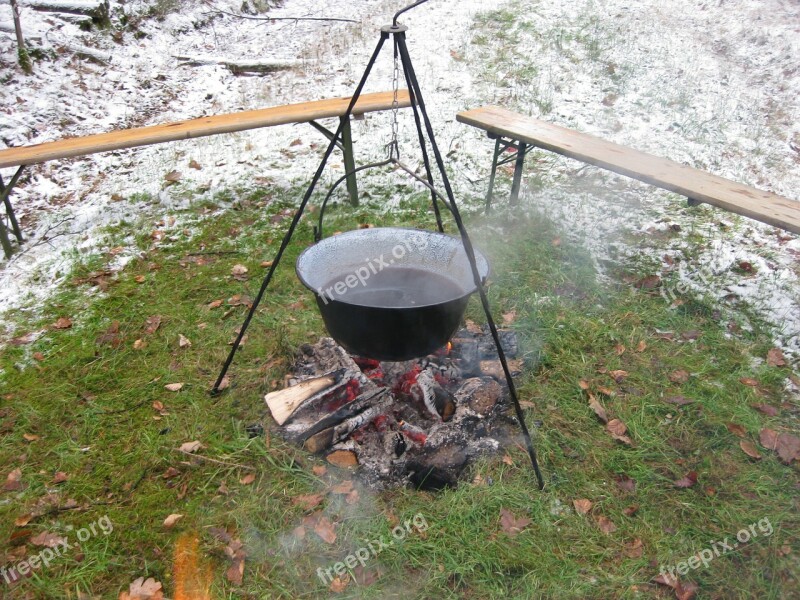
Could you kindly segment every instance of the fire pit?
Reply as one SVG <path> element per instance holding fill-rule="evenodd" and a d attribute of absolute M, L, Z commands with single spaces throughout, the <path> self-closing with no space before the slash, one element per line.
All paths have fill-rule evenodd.
<path fill-rule="evenodd" d="M 267 395 L 266 400 L 279 426 L 281 435 L 338 466 L 356 468 L 359 477 L 366 483 L 377 488 L 411 485 L 421 489 L 435 489 L 455 485 L 469 463 L 479 457 L 497 452 L 512 441 L 514 421 L 506 412 L 509 408 L 504 377 L 491 337 L 486 331 L 473 328 L 458 330 L 451 342 L 431 354 L 415 360 L 394 362 L 353 357 L 331 338 L 321 338 L 318 343 L 304 345 L 299 349 L 288 388 Z M 501 331 L 504 350 L 510 358 L 518 355 L 516 335 L 510 331 Z M 510 367 L 517 372 L 521 369 L 521 360 L 510 360 Z"/>

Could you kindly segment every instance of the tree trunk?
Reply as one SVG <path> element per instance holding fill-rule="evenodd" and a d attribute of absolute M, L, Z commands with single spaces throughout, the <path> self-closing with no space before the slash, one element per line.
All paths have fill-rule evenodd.
<path fill-rule="evenodd" d="M 10 0 L 13 15 L 14 25 L 18 46 L 18 57 L 20 66 L 25 73 L 32 73 L 32 64 L 26 48 L 22 31 L 19 12 L 19 8 L 16 0 Z"/>

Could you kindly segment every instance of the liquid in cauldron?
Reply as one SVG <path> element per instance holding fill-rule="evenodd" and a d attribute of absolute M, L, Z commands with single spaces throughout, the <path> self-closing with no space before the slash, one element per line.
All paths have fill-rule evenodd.
<path fill-rule="evenodd" d="M 332 289 L 341 281 L 340 290 L 344 284 L 344 277 L 338 276 L 320 289 L 330 298 L 353 305 L 383 308 L 407 308 L 440 304 L 464 296 L 466 292 L 462 287 L 447 277 L 424 269 L 401 267 L 388 267 L 362 280 L 357 280 L 354 286 L 347 288 L 341 295 Z"/>

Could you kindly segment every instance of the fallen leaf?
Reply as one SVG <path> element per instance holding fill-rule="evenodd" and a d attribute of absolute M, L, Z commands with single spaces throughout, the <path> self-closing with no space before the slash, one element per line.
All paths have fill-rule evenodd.
<path fill-rule="evenodd" d="M 779 414 L 779 409 L 771 405 L 766 404 L 762 403 L 760 404 L 756 404 L 752 405 L 752 409 L 753 408 L 764 414 L 768 416 L 774 417 Z"/>
<path fill-rule="evenodd" d="M 170 467 L 163 473 L 162 478 L 166 479 L 170 479 L 180 475 L 180 471 L 174 467 Z"/>
<path fill-rule="evenodd" d="M 746 431 L 744 427 L 738 424 L 732 423 L 727 424 L 727 428 L 730 432 L 738 437 L 744 438 L 746 435 Z"/>
<path fill-rule="evenodd" d="M 21 516 L 16 518 L 14 523 L 16 527 L 24 527 L 33 519 L 33 515 L 29 513 Z"/>
<path fill-rule="evenodd" d="M 34 434 L 24 433 L 22 437 L 25 441 L 30 442 L 38 441 L 40 438 L 40 436 Z"/>
<path fill-rule="evenodd" d="M 242 583 L 244 571 L 246 554 L 240 549 L 233 553 L 231 566 L 227 569 L 225 575 L 228 580 L 235 585 L 241 585 Z"/>
<path fill-rule="evenodd" d="M 586 499 L 577 499 L 572 501 L 577 514 L 584 515 L 588 513 L 592 509 L 593 504 L 590 500 Z"/>
<path fill-rule="evenodd" d="M 341 578 L 338 576 L 332 579 L 329 590 L 335 593 L 339 593 L 343 592 L 346 588 L 350 581 L 350 575 L 345 573 Z"/>
<path fill-rule="evenodd" d="M 508 326 L 512 325 L 516 319 L 517 314 L 515 309 L 514 309 L 502 314 L 503 325 Z"/>
<path fill-rule="evenodd" d="M 761 430 L 759 437 L 760 442 L 763 447 L 769 450 L 775 450 L 777 445 L 778 436 L 777 432 L 768 428 L 765 428 Z"/>
<path fill-rule="evenodd" d="M 187 348 L 192 346 L 191 341 L 182 334 L 179 334 L 179 338 L 178 342 L 180 348 Z"/>
<path fill-rule="evenodd" d="M 681 337 L 685 340 L 690 341 L 697 340 L 702 334 L 702 332 L 698 330 L 690 330 L 685 332 L 681 333 Z"/>
<path fill-rule="evenodd" d="M 696 583 L 692 582 L 687 582 L 685 583 L 679 583 L 675 590 L 676 600 L 691 600 L 695 597 L 699 587 Z"/>
<path fill-rule="evenodd" d="M 605 534 L 609 535 L 617 530 L 616 525 L 608 518 L 602 515 L 598 515 L 595 517 L 595 521 L 599 529 Z"/>
<path fill-rule="evenodd" d="M 669 374 L 668 378 L 672 382 L 678 384 L 682 384 L 687 382 L 689 378 L 689 373 L 684 370 L 676 370 Z"/>
<path fill-rule="evenodd" d="M 304 510 L 310 510 L 321 504 L 324 498 L 323 494 L 309 494 L 307 495 L 301 495 L 294 498 L 293 497 L 292 504 L 300 507 Z"/>
<path fill-rule="evenodd" d="M 65 317 L 60 317 L 50 326 L 54 329 L 68 329 L 72 327 L 72 322 L 69 318 Z"/>
<path fill-rule="evenodd" d="M 68 479 L 68 475 L 64 472 L 59 471 L 55 473 L 54 477 L 52 482 L 55 484 L 59 484 L 67 481 Z"/>
<path fill-rule="evenodd" d="M 151 578 L 140 577 L 130 584 L 128 592 L 122 592 L 119 597 L 119 600 L 163 600 L 162 584 Z"/>
<path fill-rule="evenodd" d="M 263 268 L 271 268 L 274 262 L 273 260 L 269 260 L 267 261 L 263 261 L 259 264 Z"/>
<path fill-rule="evenodd" d="M 624 379 L 628 377 L 628 372 L 623 370 L 613 370 L 608 373 L 615 381 L 617 384 L 622 383 Z"/>
<path fill-rule="evenodd" d="M 782 433 L 777 437 L 776 450 L 782 462 L 788 465 L 793 461 L 800 458 L 800 438 L 786 433 Z"/>
<path fill-rule="evenodd" d="M 643 340 L 638 343 L 636 350 L 637 353 L 641 353 L 645 351 L 647 347 L 647 343 Z"/>
<path fill-rule="evenodd" d="M 173 392 L 177 392 L 181 390 L 184 384 L 182 383 L 171 383 L 164 386 L 166 390 Z"/>
<path fill-rule="evenodd" d="M 674 396 L 669 396 L 662 399 L 667 403 L 674 404 L 679 406 L 683 406 L 696 402 L 693 400 L 685 397 L 681 395 Z"/>
<path fill-rule="evenodd" d="M 184 515 L 180 514 L 176 514 L 172 513 L 166 518 L 163 523 L 163 527 L 169 529 L 173 527 L 179 520 L 183 518 Z"/>
<path fill-rule="evenodd" d="M 203 168 L 202 167 L 196 160 L 192 159 L 189 163 L 189 167 L 197 170 L 201 170 Z"/>
<path fill-rule="evenodd" d="M 180 451 L 186 453 L 193 453 L 202 448 L 202 443 L 198 441 L 187 442 L 182 444 L 179 448 Z"/>
<path fill-rule="evenodd" d="M 316 476 L 320 477 L 326 474 L 327 472 L 327 468 L 323 465 L 315 465 L 313 466 L 312 467 L 312 471 Z"/>
<path fill-rule="evenodd" d="M 615 353 L 619 356 L 621 356 L 626 351 L 626 347 L 623 345 L 618 343 L 615 347 Z"/>
<path fill-rule="evenodd" d="M 778 367 L 786 366 L 786 361 L 784 356 L 781 350 L 777 348 L 773 348 L 768 351 L 767 356 L 767 363 L 769 366 Z"/>
<path fill-rule="evenodd" d="M 325 516 L 320 516 L 314 520 L 313 530 L 323 541 L 329 544 L 333 544 L 337 537 L 335 532 L 333 523 Z"/>
<path fill-rule="evenodd" d="M 623 552 L 628 558 L 640 558 L 643 554 L 643 541 L 639 538 L 637 538 L 631 542 L 624 547 Z"/>
<path fill-rule="evenodd" d="M 589 387 L 590 387 L 588 382 L 582 379 L 580 379 L 578 384 L 581 389 L 585 391 L 588 391 Z"/>
<path fill-rule="evenodd" d="M 619 488 L 624 491 L 631 493 L 635 493 L 636 489 L 636 481 L 628 476 L 623 474 L 615 478 L 616 483 Z"/>
<path fill-rule="evenodd" d="M 336 494 L 347 494 L 353 491 L 353 480 L 347 480 L 331 488 L 331 493 Z"/>
<path fill-rule="evenodd" d="M 514 462 L 511 456 L 507 454 L 505 454 L 502 459 L 503 463 L 509 466 L 513 466 Z"/>
<path fill-rule="evenodd" d="M 637 504 L 633 504 L 623 509 L 623 514 L 629 517 L 633 516 L 637 513 L 639 509 L 639 505 Z"/>
<path fill-rule="evenodd" d="M 144 348 L 148 344 L 141 339 L 136 339 L 132 347 L 136 350 L 140 350 Z"/>
<path fill-rule="evenodd" d="M 38 362 L 41 362 L 45 360 L 45 355 L 41 352 L 34 352 L 32 355 L 34 359 Z"/>
<path fill-rule="evenodd" d="M 222 391 L 230 387 L 230 380 L 228 376 L 225 376 L 220 382 L 218 387 L 217 388 L 218 391 Z"/>
<path fill-rule="evenodd" d="M 16 346 L 26 345 L 34 342 L 37 338 L 37 332 L 31 332 L 20 336 L 16 337 L 10 340 L 10 344 Z"/>
<path fill-rule="evenodd" d="M 752 378 L 748 378 L 744 377 L 739 379 L 740 383 L 752 387 L 756 387 L 760 384 L 759 383 L 758 381 Z"/>
<path fill-rule="evenodd" d="M 753 458 L 759 461 L 762 457 L 753 443 L 747 440 L 741 440 L 739 444 L 743 452 L 752 458 Z"/>
<path fill-rule="evenodd" d="M 255 480 L 257 476 L 253 473 L 249 473 L 240 479 L 240 484 L 244 485 L 248 485 L 252 484 Z"/>
<path fill-rule="evenodd" d="M 144 275 L 138 275 L 133 279 L 138 283 L 144 283 L 146 280 L 146 276 Z"/>
<path fill-rule="evenodd" d="M 63 545 L 67 542 L 67 538 L 45 531 L 30 539 L 30 543 L 36 546 L 41 546 L 51 548 Z"/>
<path fill-rule="evenodd" d="M 165 175 L 164 179 L 170 183 L 174 183 L 179 182 L 182 176 L 180 172 L 176 170 L 173 170 Z"/>
<path fill-rule="evenodd" d="M 21 469 L 18 468 L 13 470 L 7 475 L 7 479 L 3 487 L 4 491 L 16 491 L 24 489 L 26 486 L 21 482 L 22 473 Z"/>
<path fill-rule="evenodd" d="M 596 399 L 593 395 L 590 395 L 589 406 L 600 420 L 604 423 L 608 423 L 608 418 L 606 412 L 604 408 Z"/>
<path fill-rule="evenodd" d="M 679 584 L 678 578 L 673 576 L 668 573 L 663 573 L 652 580 L 661 585 L 672 588 L 673 590 L 677 588 Z"/>
<path fill-rule="evenodd" d="M 517 517 L 511 512 L 504 508 L 501 508 L 500 513 L 500 521 L 503 531 L 510 537 L 514 537 L 520 533 L 531 523 L 531 519 L 524 517 Z"/>
<path fill-rule="evenodd" d="M 632 444 L 631 439 L 624 434 L 627 432 L 627 427 L 620 419 L 615 419 L 608 422 L 606 428 L 613 438 L 628 445 Z"/>
<path fill-rule="evenodd" d="M 157 331 L 161 324 L 162 320 L 162 316 L 155 315 L 147 318 L 145 324 L 145 333 L 149 335 L 153 334 Z"/>
<path fill-rule="evenodd" d="M 695 471 L 691 471 L 685 476 L 679 480 L 676 481 L 672 484 L 677 488 L 688 488 L 693 486 L 697 483 L 698 475 Z"/>
<path fill-rule="evenodd" d="M 234 279 L 240 281 L 244 281 L 248 279 L 247 272 L 248 274 L 248 269 L 245 265 L 237 264 L 232 268 L 231 273 Z"/>
<path fill-rule="evenodd" d="M 209 303 L 207 306 L 208 309 L 214 309 L 219 307 L 223 304 L 223 300 L 219 299 Z"/>

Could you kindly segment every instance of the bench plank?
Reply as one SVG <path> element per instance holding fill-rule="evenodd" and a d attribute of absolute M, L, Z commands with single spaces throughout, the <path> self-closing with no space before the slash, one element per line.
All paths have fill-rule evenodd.
<path fill-rule="evenodd" d="M 488 106 L 462 112 L 457 115 L 457 121 L 488 131 L 493 134 L 517 140 L 618 173 L 783 229 L 800 234 L 800 202 L 742 184 L 660 157 L 646 153 L 593 136 L 522 115 L 497 106 Z"/>
<path fill-rule="evenodd" d="M 204 117 L 191 120 L 104 133 L 0 150 L 0 168 L 5 167 L 36 164 L 46 161 L 147 145 L 285 124 L 306 122 L 324 118 L 343 116 L 350 101 L 350 97 L 345 97 Z M 392 108 L 393 92 L 380 92 L 361 95 L 353 111 L 355 115 Z M 411 106 L 408 90 L 399 90 L 398 102 L 400 108 Z"/>

